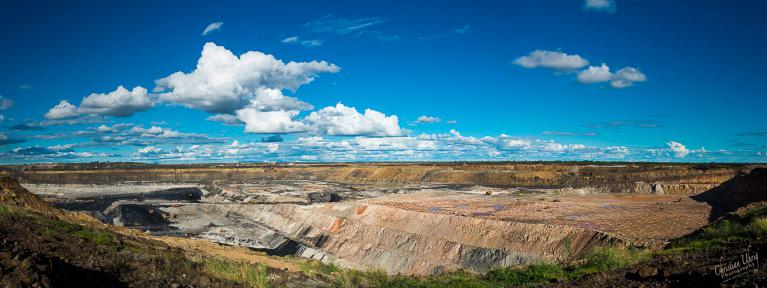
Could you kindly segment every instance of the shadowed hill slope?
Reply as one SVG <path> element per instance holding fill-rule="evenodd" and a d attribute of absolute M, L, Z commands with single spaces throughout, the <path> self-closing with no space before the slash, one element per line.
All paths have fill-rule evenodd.
<path fill-rule="evenodd" d="M 691 197 L 695 200 L 709 204 L 712 208 L 709 221 L 714 221 L 727 213 L 732 212 L 751 203 L 763 201 L 767 200 L 767 168 L 755 168 L 750 173 L 739 175 L 729 180 L 710 190 Z"/>

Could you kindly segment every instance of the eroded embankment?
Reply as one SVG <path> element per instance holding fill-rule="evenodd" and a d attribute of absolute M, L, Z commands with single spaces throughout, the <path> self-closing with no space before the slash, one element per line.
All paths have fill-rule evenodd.
<path fill-rule="evenodd" d="M 174 215 L 175 225 L 184 229 L 213 226 L 226 220 L 220 219 L 213 220 L 209 223 L 200 220 L 208 215 L 219 215 L 227 218 L 242 217 L 258 223 L 284 237 L 301 244 L 296 251 L 297 255 L 354 268 L 378 268 L 393 274 L 426 274 L 462 268 L 484 273 L 491 268 L 544 261 L 559 261 L 567 259 L 597 245 L 603 245 L 616 240 L 601 232 L 570 226 L 508 222 L 449 215 L 442 215 L 402 210 L 384 206 L 359 203 L 342 203 L 305 206 L 289 204 L 269 205 L 239 205 L 194 204 L 161 208 L 164 212 Z"/>

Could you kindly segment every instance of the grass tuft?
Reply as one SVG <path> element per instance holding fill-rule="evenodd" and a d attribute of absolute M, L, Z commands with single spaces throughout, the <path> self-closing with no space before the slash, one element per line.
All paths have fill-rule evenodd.
<path fill-rule="evenodd" d="M 215 277 L 232 281 L 245 286 L 255 288 L 264 288 L 269 287 L 268 270 L 266 266 L 262 264 L 253 265 L 236 262 L 227 261 L 211 258 L 203 258 L 201 261 L 203 264 L 206 271 Z"/>
<path fill-rule="evenodd" d="M 736 221 L 722 220 L 705 228 L 697 235 L 673 241 L 666 250 L 662 251 L 663 254 L 675 253 L 687 251 L 704 250 L 718 248 L 729 242 L 746 241 L 767 237 L 767 217 L 755 217 L 744 224 Z"/>
<path fill-rule="evenodd" d="M 94 243 L 99 245 L 103 245 L 107 246 L 116 245 L 117 243 L 111 233 L 104 231 L 85 229 L 79 230 L 72 232 L 72 235 L 78 238 L 86 240 Z"/>

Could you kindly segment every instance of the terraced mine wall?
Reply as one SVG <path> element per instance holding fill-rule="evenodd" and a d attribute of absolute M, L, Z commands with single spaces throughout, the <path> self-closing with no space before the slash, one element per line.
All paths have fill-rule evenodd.
<path fill-rule="evenodd" d="M 0 175 L 15 177 L 23 183 L 90 184 L 107 184 L 131 182 L 186 183 L 209 183 L 214 180 L 245 183 L 262 180 L 317 180 L 359 185 L 393 186 L 441 183 L 445 184 L 476 185 L 495 187 L 525 187 L 562 188 L 603 187 L 612 192 L 693 195 L 707 190 L 739 174 L 746 173 L 755 167 L 746 165 L 625 164 L 619 165 L 585 165 L 581 163 L 562 164 L 556 163 L 529 164 L 509 163 L 479 163 L 457 164 L 450 163 L 428 164 L 421 163 L 401 164 L 352 163 L 348 164 L 268 164 L 185 165 L 115 165 L 99 168 L 97 164 L 4 166 L 0 170 Z"/>
<path fill-rule="evenodd" d="M 224 220 L 214 220 L 209 223 L 199 222 L 203 215 L 227 215 L 223 217 L 239 217 L 256 222 L 284 237 L 282 241 L 274 242 L 274 234 L 264 241 L 278 248 L 292 241 L 300 244 L 294 253 L 300 256 L 360 269 L 377 268 L 392 274 L 428 274 L 461 268 L 479 272 L 486 272 L 492 268 L 546 261 L 560 261 L 565 260 L 595 246 L 618 242 L 614 238 L 597 231 L 569 226 L 488 220 L 448 215 L 437 215 L 357 202 L 339 204 L 299 205 L 290 204 L 268 205 L 231 205 L 197 204 L 171 206 L 162 208 L 165 213 L 176 215 L 175 225 L 184 228 L 195 226 L 214 226 Z"/>

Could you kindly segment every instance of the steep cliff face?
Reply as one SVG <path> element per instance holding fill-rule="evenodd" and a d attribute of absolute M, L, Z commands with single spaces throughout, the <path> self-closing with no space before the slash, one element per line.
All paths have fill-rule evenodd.
<path fill-rule="evenodd" d="M 225 205 L 201 204 L 162 208 L 165 212 L 178 215 L 180 228 L 189 225 L 187 221 L 202 224 L 199 219 L 200 215 L 212 214 L 243 217 L 269 228 L 281 236 L 301 244 L 302 248 L 297 250 L 298 255 L 358 268 L 379 268 L 393 274 L 429 274 L 445 270 L 468 269 L 483 273 L 491 268 L 544 261 L 561 261 L 577 255 L 594 246 L 621 241 L 599 231 L 571 226 L 500 221 L 450 215 L 442 215 L 412 211 L 365 203 L 343 203 L 339 204 L 323 204 L 306 206 L 289 204 L 269 205 Z"/>

